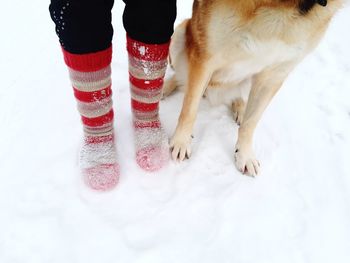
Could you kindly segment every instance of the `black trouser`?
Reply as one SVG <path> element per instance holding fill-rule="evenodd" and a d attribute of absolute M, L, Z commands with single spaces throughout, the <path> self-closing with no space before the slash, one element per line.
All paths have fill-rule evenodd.
<path fill-rule="evenodd" d="M 113 34 L 112 19 L 111 10 L 115 0 L 52 0 L 49 8 L 52 20 L 56 23 L 56 32 L 63 48 L 70 53 L 79 54 L 91 53 L 103 50 L 107 48 L 111 45 Z M 162 44 L 168 42 L 173 32 L 173 26 L 176 16 L 176 0 L 123 0 L 126 5 L 124 10 L 123 19 L 124 28 L 130 37 L 136 40 L 149 44 Z"/>

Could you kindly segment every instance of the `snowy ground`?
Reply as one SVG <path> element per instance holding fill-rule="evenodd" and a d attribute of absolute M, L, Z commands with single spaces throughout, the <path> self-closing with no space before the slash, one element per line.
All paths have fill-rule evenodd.
<path fill-rule="evenodd" d="M 210 107 L 206 101 L 202 102 L 195 130 L 192 159 L 181 164 L 171 164 L 159 173 L 149 174 L 141 171 L 135 163 L 130 117 L 125 36 L 121 23 L 122 1 L 117 1 L 114 10 L 115 31 L 113 73 L 119 156 L 122 172 L 120 183 L 114 191 L 103 193 L 92 192 L 82 184 L 77 168 L 77 153 L 81 131 L 75 103 L 52 23 L 47 12 L 48 0 L 23 0 L 1 1 L 0 18 L 1 43 L 0 68 L 1 80 L 0 97 L 0 263 L 87 263 L 91 262 L 154 263 L 174 262 L 189 263 L 275 263 L 309 263 L 349 262 L 350 254 L 350 37 L 350 7 L 345 8 L 334 20 L 323 42 L 291 75 L 266 112 L 256 132 L 255 150 L 263 166 L 261 176 L 255 179 L 243 176 L 234 168 L 233 151 L 238 129 L 226 107 Z M 174 130 L 183 95 L 179 92 L 161 103 L 161 116 L 169 136 Z M 179 21 L 190 15 L 191 1 L 179 1 Z"/>

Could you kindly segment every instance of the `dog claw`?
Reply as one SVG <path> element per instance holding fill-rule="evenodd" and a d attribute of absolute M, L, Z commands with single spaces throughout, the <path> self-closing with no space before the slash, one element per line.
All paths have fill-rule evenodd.
<path fill-rule="evenodd" d="M 236 149 L 234 157 L 235 161 L 235 164 L 237 168 L 242 174 L 255 178 L 259 173 L 260 168 L 260 164 L 255 158 L 252 152 L 249 151 L 247 152 L 240 150 Z"/>
<path fill-rule="evenodd" d="M 171 155 L 173 160 L 180 162 L 181 162 L 186 159 L 189 159 L 191 155 L 190 141 L 191 139 L 188 140 L 188 142 L 178 141 L 173 138 L 170 143 Z"/>

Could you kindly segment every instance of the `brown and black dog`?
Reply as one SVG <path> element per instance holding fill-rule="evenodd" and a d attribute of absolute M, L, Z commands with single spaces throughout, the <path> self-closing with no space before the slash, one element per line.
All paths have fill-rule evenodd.
<path fill-rule="evenodd" d="M 311 51 L 315 48 L 324 34 L 331 19 L 342 6 L 343 0 L 194 0 L 192 18 L 185 21 L 177 27 L 173 36 L 170 51 L 171 64 L 175 72 L 174 77 L 167 82 L 164 88 L 164 95 L 170 94 L 176 87 L 183 87 L 185 91 L 184 101 L 176 130 L 170 142 L 173 159 L 182 161 L 191 154 L 191 141 L 192 131 L 201 97 L 205 93 L 210 101 L 228 103 L 232 108 L 235 120 L 240 124 L 238 138 L 234 152 L 235 166 L 243 173 L 254 176 L 258 174 L 260 165 L 256 159 L 252 147 L 253 136 L 255 128 L 265 109 L 288 75 L 299 62 Z"/>

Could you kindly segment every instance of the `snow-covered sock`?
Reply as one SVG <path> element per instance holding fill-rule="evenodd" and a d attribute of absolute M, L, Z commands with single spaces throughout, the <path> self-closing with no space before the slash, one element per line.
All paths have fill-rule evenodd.
<path fill-rule="evenodd" d="M 131 105 L 133 116 L 134 131 L 136 155 L 136 161 L 141 168 L 147 171 L 156 171 L 163 167 L 169 160 L 169 150 L 168 139 L 161 125 L 159 117 L 159 102 L 161 98 L 163 84 L 167 63 L 167 58 L 169 47 L 169 43 L 163 44 L 147 44 L 131 39 L 128 35 L 127 40 L 127 48 L 129 56 L 129 70 L 131 98 Z"/>
<path fill-rule="evenodd" d="M 117 162 L 116 151 L 113 128 L 113 121 L 114 115 L 112 105 L 111 70 L 112 47 L 95 53 L 83 54 L 73 54 L 63 50 L 64 58 L 69 70 L 70 77 L 82 122 L 84 130 L 84 141 L 80 152 L 79 163 L 80 168 L 85 181 L 91 188 L 98 190 L 109 190 L 117 184 L 119 177 L 119 166 Z"/>

